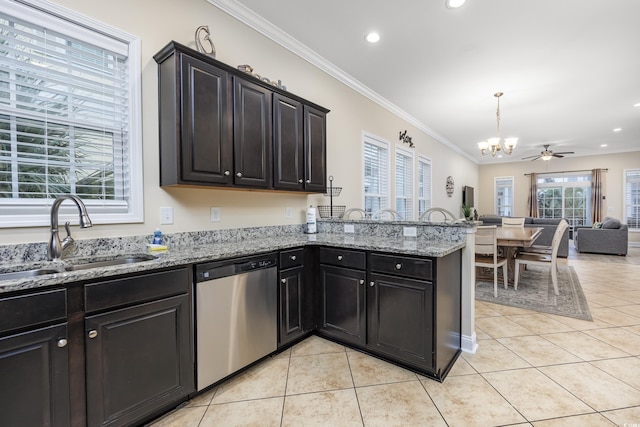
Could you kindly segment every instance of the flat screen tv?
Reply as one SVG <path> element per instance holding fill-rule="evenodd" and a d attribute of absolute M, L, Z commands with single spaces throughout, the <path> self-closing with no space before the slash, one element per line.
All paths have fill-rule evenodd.
<path fill-rule="evenodd" d="M 469 186 L 464 186 L 463 189 L 462 194 L 463 198 L 462 203 L 465 205 L 474 207 L 474 188 Z"/>

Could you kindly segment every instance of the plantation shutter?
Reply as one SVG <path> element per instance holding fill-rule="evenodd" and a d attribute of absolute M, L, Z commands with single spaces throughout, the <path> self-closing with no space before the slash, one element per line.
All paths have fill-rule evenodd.
<path fill-rule="evenodd" d="M 630 170 L 625 171 L 625 221 L 629 228 L 634 229 L 640 229 L 640 169 Z"/>
<path fill-rule="evenodd" d="M 0 11 L 0 202 L 10 210 L 12 201 L 22 201 L 14 204 L 15 214 L 31 203 L 45 206 L 42 199 L 52 199 L 61 194 L 76 194 L 84 200 L 91 212 L 127 212 L 130 200 L 129 157 L 130 138 L 129 125 L 129 78 L 127 44 L 67 21 L 50 29 L 38 13 L 10 15 Z"/>
<path fill-rule="evenodd" d="M 395 171 L 396 205 L 396 209 L 402 216 L 403 220 L 411 220 L 413 216 L 413 156 L 411 153 L 407 153 L 403 150 L 397 149 L 396 152 Z"/>
<path fill-rule="evenodd" d="M 364 146 L 364 178 L 365 210 L 369 216 L 381 209 L 388 208 L 388 148 L 383 144 L 376 143 L 373 141 L 365 141 Z"/>
<path fill-rule="evenodd" d="M 418 162 L 418 213 L 419 217 L 427 210 L 432 207 L 431 194 L 431 162 L 425 158 L 419 157 Z"/>

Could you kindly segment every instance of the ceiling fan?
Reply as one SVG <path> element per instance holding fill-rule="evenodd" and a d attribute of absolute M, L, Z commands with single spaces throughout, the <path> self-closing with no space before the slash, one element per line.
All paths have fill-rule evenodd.
<path fill-rule="evenodd" d="M 524 160 L 531 159 L 532 161 L 541 158 L 546 161 L 550 160 L 553 157 L 562 158 L 566 154 L 574 154 L 574 152 L 559 152 L 555 153 L 551 150 L 549 150 L 549 145 L 544 145 L 544 151 L 543 151 L 538 155 L 531 156 L 523 158 L 521 159 Z"/>

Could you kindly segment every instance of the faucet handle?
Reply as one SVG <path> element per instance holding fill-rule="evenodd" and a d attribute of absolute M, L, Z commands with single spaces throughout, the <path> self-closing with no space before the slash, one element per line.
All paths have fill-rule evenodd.
<path fill-rule="evenodd" d="M 75 240 L 71 237 L 70 226 L 70 222 L 66 221 L 64 226 L 66 231 L 67 236 L 63 239 L 62 243 L 62 247 L 63 249 L 74 241 Z"/>

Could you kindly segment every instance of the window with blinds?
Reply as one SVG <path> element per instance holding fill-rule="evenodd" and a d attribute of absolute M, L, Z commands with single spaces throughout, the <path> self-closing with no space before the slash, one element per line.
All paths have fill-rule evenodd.
<path fill-rule="evenodd" d="M 546 174 L 539 176 L 537 181 L 538 193 L 538 212 L 540 218 L 562 218 L 566 219 L 571 227 L 591 225 L 591 173 L 558 173 L 556 174 Z"/>
<path fill-rule="evenodd" d="M 631 169 L 629 170 L 625 170 L 624 197 L 624 220 L 630 229 L 640 230 L 640 169 Z"/>
<path fill-rule="evenodd" d="M 432 207 L 432 201 L 431 196 L 432 192 L 431 165 L 431 161 L 425 157 L 419 156 L 418 159 L 418 180 L 418 217 L 420 217 L 424 212 Z"/>
<path fill-rule="evenodd" d="M 8 0 L 4 0 L 0 14 L 0 173 L 0 221 L 3 226 L 24 225 L 40 225 L 48 222 L 49 206 L 58 195 L 76 194 L 84 201 L 94 222 L 118 222 L 141 218 L 141 175 L 132 172 L 136 160 L 140 166 L 139 151 L 132 141 L 139 146 L 139 112 L 135 105 L 139 104 L 139 91 L 135 82 L 139 77 L 139 65 L 130 66 L 140 60 L 133 54 L 130 41 L 106 35 L 104 29 L 92 30 L 86 19 L 80 24 L 58 13 L 43 12 L 40 7 L 34 7 Z M 135 192 L 140 199 L 138 210 L 132 200 Z M 24 224 L 18 217 L 32 222 Z"/>
<path fill-rule="evenodd" d="M 388 144 L 382 141 L 377 140 L 368 135 L 364 135 L 364 142 L 364 209 L 368 216 L 382 209 L 388 208 L 388 194 L 389 190 L 388 183 L 389 155 Z"/>
<path fill-rule="evenodd" d="M 495 214 L 501 216 L 513 216 L 514 195 L 513 188 L 513 184 L 514 178 L 512 177 L 495 177 Z"/>
<path fill-rule="evenodd" d="M 413 201 L 414 197 L 413 192 L 413 153 L 407 151 L 396 147 L 395 160 L 395 199 L 396 211 L 399 212 L 404 220 L 413 220 Z"/>

